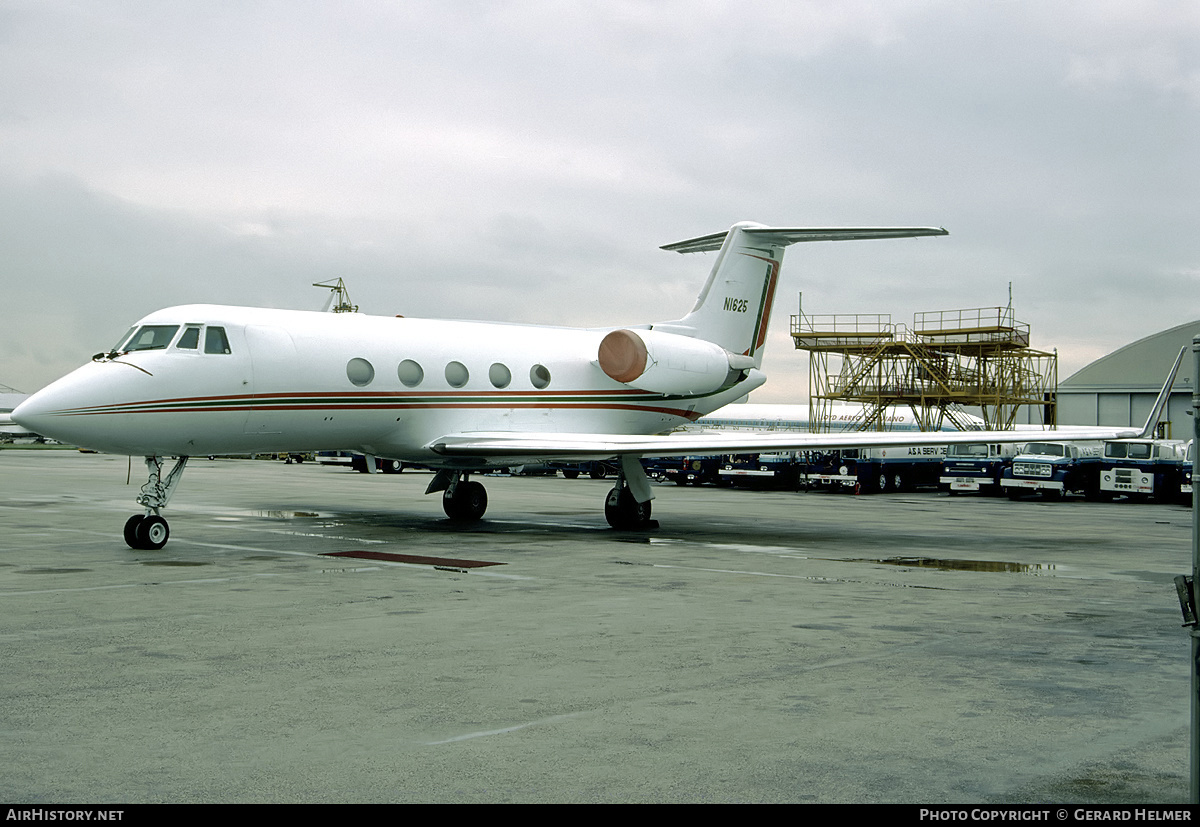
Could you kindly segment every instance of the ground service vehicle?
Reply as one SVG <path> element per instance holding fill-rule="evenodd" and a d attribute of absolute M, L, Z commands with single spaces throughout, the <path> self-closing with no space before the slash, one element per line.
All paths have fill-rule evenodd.
<path fill-rule="evenodd" d="M 719 471 L 720 483 L 733 486 L 751 488 L 778 488 L 797 489 L 807 468 L 803 460 L 797 457 L 796 452 L 779 452 L 775 453 L 745 454 L 727 456 Z"/>
<path fill-rule="evenodd" d="M 822 453 L 817 456 L 810 467 L 808 477 L 809 482 L 859 493 L 876 493 L 908 491 L 921 486 L 937 486 L 943 461 L 946 454 L 946 445 L 935 446 L 913 446 L 854 448 Z"/>
<path fill-rule="evenodd" d="M 1132 439 L 1105 440 L 1100 468 L 1100 496 L 1126 495 L 1134 499 L 1153 498 L 1161 502 L 1171 502 L 1177 498 L 1181 489 L 1186 443 L 1178 440 Z"/>
<path fill-rule="evenodd" d="M 1010 467 L 1004 471 L 1000 484 L 1004 492 L 1013 500 L 1028 494 L 1040 492 L 1045 500 L 1057 500 L 1069 493 L 1080 493 L 1092 500 L 1099 497 L 1099 474 L 1103 444 L 1099 441 L 1053 442 L 1028 442 L 1012 460 Z"/>
<path fill-rule="evenodd" d="M 1182 504 L 1191 506 L 1193 499 L 1193 485 L 1192 481 L 1194 461 L 1194 440 L 1189 440 L 1186 447 L 1184 465 L 1182 470 L 1180 491 Z"/>
<path fill-rule="evenodd" d="M 674 482 L 679 485 L 699 485 L 718 482 L 720 469 L 728 457 L 721 455 L 688 455 L 690 456 L 656 458 L 644 460 L 643 465 L 647 473 L 653 478 Z"/>
<path fill-rule="evenodd" d="M 975 492 L 994 495 L 1001 493 L 1000 481 L 1003 473 L 1010 466 L 1019 446 L 1014 444 L 984 443 L 967 443 L 948 446 L 946 456 L 943 460 L 939 484 L 942 489 L 954 494 L 964 492 Z"/>

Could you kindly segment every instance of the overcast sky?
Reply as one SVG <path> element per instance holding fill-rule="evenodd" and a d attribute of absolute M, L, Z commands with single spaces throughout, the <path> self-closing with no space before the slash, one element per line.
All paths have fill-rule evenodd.
<path fill-rule="evenodd" d="M 1034 348 L 1059 351 L 1061 378 L 1130 341 L 1200 317 L 1200 4 L 1190 0 L 965 3 L 960 0 L 786 2 L 397 2 L 0 0 L 0 383 L 32 392 L 110 346 L 137 318 L 166 305 L 199 302 L 319 309 L 327 295 L 310 283 L 342 276 L 363 312 L 596 326 L 674 319 L 690 309 L 714 256 L 666 253 L 657 246 L 752 220 L 782 226 L 945 225 L 949 238 L 796 245 L 787 251 L 765 367 L 770 379 L 755 401 L 806 401 L 808 361 L 787 334 L 801 292 L 806 313 L 888 313 L 905 324 L 919 311 L 1006 305 L 1010 281 L 1018 319 L 1031 323 Z"/>

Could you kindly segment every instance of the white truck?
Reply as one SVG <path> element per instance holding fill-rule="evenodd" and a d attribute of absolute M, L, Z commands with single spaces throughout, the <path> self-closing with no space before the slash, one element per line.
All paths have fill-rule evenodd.
<path fill-rule="evenodd" d="M 1069 493 L 1080 493 L 1089 499 L 1099 499 L 1100 463 L 1103 451 L 1103 443 L 1095 441 L 1063 442 L 1039 441 L 1025 444 L 1013 459 L 1010 468 L 1006 469 L 1000 482 L 1003 491 L 1012 499 L 1039 492 L 1044 500 L 1059 500 Z"/>
<path fill-rule="evenodd" d="M 1172 502 L 1178 499 L 1181 490 L 1186 443 L 1180 440 L 1134 439 L 1105 441 L 1100 469 L 1100 495 L 1109 498 L 1124 494 L 1132 499 L 1152 498 L 1160 502 Z"/>

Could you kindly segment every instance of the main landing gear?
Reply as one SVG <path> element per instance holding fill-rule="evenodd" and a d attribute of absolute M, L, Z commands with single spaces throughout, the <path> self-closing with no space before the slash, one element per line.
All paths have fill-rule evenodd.
<path fill-rule="evenodd" d="M 175 464 L 167 474 L 163 476 L 164 461 L 162 457 L 153 456 L 144 458 L 150 474 L 148 481 L 142 487 L 136 502 L 145 507 L 145 513 L 132 515 L 124 525 L 124 539 L 130 548 L 141 550 L 159 550 L 166 544 L 170 533 L 168 523 L 159 513 L 167 504 L 181 476 L 189 458 L 185 456 L 177 458 Z"/>
<path fill-rule="evenodd" d="M 605 500 L 605 517 L 610 526 L 617 530 L 640 530 L 657 527 L 657 523 L 651 519 L 651 503 L 653 493 L 639 457 L 623 454 L 619 459 L 619 467 L 618 478 L 614 488 L 610 490 Z"/>
<path fill-rule="evenodd" d="M 435 474 L 425 493 L 443 492 L 443 509 L 450 519 L 457 522 L 472 522 L 480 520 L 487 509 L 487 495 L 485 487 L 480 483 L 468 479 L 466 472 L 444 469 Z"/>
<path fill-rule="evenodd" d="M 657 523 L 651 519 L 651 501 L 654 495 L 639 458 L 635 456 L 620 456 L 617 484 L 606 495 L 604 509 L 606 520 L 612 528 L 625 531 L 634 531 L 657 527 Z M 443 509 L 452 522 L 465 523 L 477 521 L 483 517 L 488 503 L 486 490 L 482 484 L 469 479 L 469 472 L 443 468 L 436 473 L 426 490 L 426 494 L 443 492 Z"/>

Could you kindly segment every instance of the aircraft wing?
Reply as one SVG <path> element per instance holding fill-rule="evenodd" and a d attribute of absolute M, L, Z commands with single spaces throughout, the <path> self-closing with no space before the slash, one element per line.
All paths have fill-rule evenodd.
<path fill-rule="evenodd" d="M 467 432 L 443 436 L 426 447 L 443 456 L 492 462 L 509 460 L 514 464 L 535 460 L 570 460 L 603 459 L 619 456 L 675 456 L 735 454 L 870 447 L 919 447 L 988 442 L 1016 444 L 1048 440 L 1060 441 L 1150 438 L 1168 403 L 1171 389 L 1187 349 L 1185 345 L 1180 351 L 1143 427 L 1069 426 L 1038 431 L 1033 430 L 905 432 L 901 433 L 881 432 L 833 433 L 826 434 L 763 432 L 680 432 L 664 435 L 583 434 L 512 432 Z"/>
<path fill-rule="evenodd" d="M 515 461 L 603 459 L 621 455 L 660 456 L 712 455 L 870 447 L 919 447 L 981 442 L 1016 443 L 1051 440 L 1061 441 L 1129 438 L 1142 436 L 1143 428 L 1079 426 L 1040 430 L 1005 431 L 874 432 L 813 434 L 766 432 L 681 432 L 664 436 L 499 432 L 480 432 L 449 435 L 434 441 L 429 447 L 442 456 L 487 459 L 510 458 Z"/>

